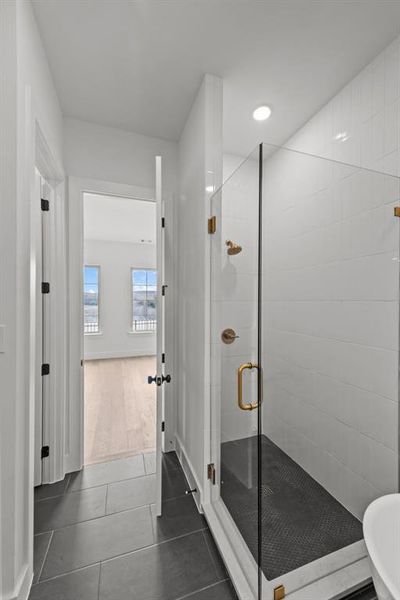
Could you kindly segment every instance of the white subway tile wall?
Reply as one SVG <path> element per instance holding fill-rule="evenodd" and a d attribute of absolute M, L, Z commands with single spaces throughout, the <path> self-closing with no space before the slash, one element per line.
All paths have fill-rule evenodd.
<path fill-rule="evenodd" d="M 400 175 L 400 40 L 396 40 L 305 125 L 286 145 L 296 150 L 386 173 L 381 174 L 285 150 L 267 153 L 264 172 L 264 359 L 265 371 L 264 432 L 360 519 L 368 503 L 381 494 L 398 491 L 399 220 L 393 216 L 393 207 L 399 203 L 399 180 L 392 175 Z"/>
<path fill-rule="evenodd" d="M 242 411 L 238 408 L 237 395 L 237 369 L 240 364 L 257 360 L 257 345 L 258 335 L 257 328 L 258 234 L 258 156 L 256 151 L 252 156 L 239 167 L 225 184 L 222 191 L 212 199 L 212 213 L 217 216 L 217 233 L 212 236 L 211 281 L 212 306 L 211 325 L 212 354 L 211 379 L 213 383 L 213 406 L 217 406 L 220 413 L 217 423 L 220 428 L 217 437 L 223 442 L 249 437 L 257 434 L 257 411 Z M 243 379 L 243 398 L 245 402 L 254 401 L 257 396 L 257 385 L 256 370 L 245 372 Z M 221 333 L 225 328 L 233 328 L 239 337 L 230 345 L 222 344 Z M 229 257 L 225 243 L 228 239 L 242 246 L 242 252 Z M 227 156 L 223 167 L 230 173 L 237 167 L 237 158 Z"/>

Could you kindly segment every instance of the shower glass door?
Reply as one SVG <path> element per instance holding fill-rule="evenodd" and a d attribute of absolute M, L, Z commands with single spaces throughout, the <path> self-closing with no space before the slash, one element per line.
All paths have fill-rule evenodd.
<path fill-rule="evenodd" d="M 400 205 L 399 178 L 378 169 L 391 170 L 391 158 L 364 168 L 264 143 L 235 169 L 234 160 L 227 156 L 225 169 L 232 174 L 211 199 L 211 269 L 211 459 L 215 469 L 215 485 L 211 486 L 212 516 L 221 527 L 230 550 L 224 553 L 241 600 L 281 598 L 311 584 L 310 600 L 322 597 L 326 578 L 346 566 L 350 578 L 364 572 L 363 561 L 366 555 L 362 529 L 363 513 L 370 502 L 382 495 L 399 491 L 398 415 L 399 291 L 399 220 L 394 209 Z M 344 156 L 346 148 L 327 147 L 330 155 Z"/>
<path fill-rule="evenodd" d="M 260 526 L 261 548 L 260 565 L 263 575 L 263 597 L 269 599 L 280 585 L 289 593 L 365 556 L 362 526 L 363 515 L 369 503 L 380 496 L 398 491 L 398 448 L 399 220 L 393 212 L 400 199 L 398 178 L 379 171 L 383 167 L 390 169 L 392 159 L 372 162 L 368 169 L 279 147 L 263 144 L 263 264 L 262 335 L 264 378 L 264 402 L 260 433 L 261 507 Z M 349 152 L 346 143 L 334 138 L 326 151 L 342 159 Z"/>
<path fill-rule="evenodd" d="M 237 541 L 233 543 L 238 561 L 246 574 L 242 596 L 250 599 L 258 596 L 259 510 L 259 428 L 261 376 L 260 353 L 260 307 L 259 296 L 261 292 L 260 267 L 260 220 L 259 203 L 260 148 L 258 148 L 235 169 L 232 162 L 233 173 L 211 200 L 211 213 L 214 219 L 215 232 L 211 237 L 211 282 L 212 312 L 211 325 L 212 359 L 211 364 L 213 421 L 218 424 L 214 431 L 214 460 L 216 467 L 216 484 L 213 491 L 216 502 L 230 526 L 232 534 Z"/>

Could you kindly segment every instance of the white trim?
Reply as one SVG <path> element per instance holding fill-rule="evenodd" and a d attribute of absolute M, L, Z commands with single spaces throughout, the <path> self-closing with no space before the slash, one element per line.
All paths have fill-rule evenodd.
<path fill-rule="evenodd" d="M 147 336 L 151 335 L 156 336 L 156 330 L 146 330 L 142 331 L 128 330 L 127 333 L 129 335 L 135 336 L 139 336 L 143 335 Z"/>
<path fill-rule="evenodd" d="M 132 350 L 128 351 L 114 351 L 106 352 L 108 351 L 100 352 L 91 352 L 85 353 L 84 360 L 108 359 L 119 358 L 141 357 L 144 356 L 155 356 L 155 352 L 151 353 L 147 350 Z M 97 333 L 93 335 L 98 335 Z"/>
<path fill-rule="evenodd" d="M 257 588 L 257 575 L 254 579 L 254 571 L 257 567 L 253 557 L 249 557 L 232 520 L 224 519 L 219 515 L 219 511 L 226 510 L 222 502 L 218 503 L 208 503 L 203 506 L 205 515 L 210 528 L 221 555 L 228 570 L 238 596 L 242 600 L 257 600 L 258 591 Z M 244 567 L 250 565 L 252 577 L 246 577 L 250 572 Z"/>
<path fill-rule="evenodd" d="M 360 589 L 364 586 L 371 582 L 371 574 L 368 558 L 364 558 L 332 573 L 310 584 L 287 596 L 291 600 L 308 600 L 311 598 L 318 598 L 318 600 L 339 600 L 345 598 L 350 594 Z M 270 600 L 270 594 L 264 600 Z"/>
<path fill-rule="evenodd" d="M 32 584 L 33 578 L 33 573 L 30 565 L 26 565 L 24 570 L 15 587 L 14 591 L 9 595 L 4 597 L 3 600 L 28 600 Z"/>
<path fill-rule="evenodd" d="M 85 360 L 84 349 L 83 316 L 83 305 L 82 298 L 83 284 L 82 269 L 84 262 L 83 240 L 84 236 L 83 205 L 83 193 L 91 193 L 145 200 L 154 202 L 154 190 L 150 188 L 87 178 L 68 177 L 68 214 L 69 234 L 68 238 L 69 260 L 69 389 L 67 409 L 66 458 L 67 472 L 79 470 L 83 467 L 83 440 L 84 430 L 83 426 L 84 412 L 83 383 L 83 371 L 81 361 Z"/>
<path fill-rule="evenodd" d="M 192 494 L 192 498 L 193 497 L 199 512 L 203 514 L 203 509 L 201 504 L 202 492 L 202 486 L 199 481 L 196 477 L 194 469 L 190 460 L 188 456 L 187 452 L 178 435 L 176 435 L 175 444 L 175 450 L 190 488 L 191 490 L 196 488 L 196 492 Z"/>

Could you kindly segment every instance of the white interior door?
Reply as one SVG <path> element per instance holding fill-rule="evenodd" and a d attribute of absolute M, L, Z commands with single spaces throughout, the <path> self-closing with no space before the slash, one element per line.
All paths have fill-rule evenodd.
<path fill-rule="evenodd" d="M 52 213 L 54 209 L 50 200 L 51 192 L 49 185 L 43 177 L 41 177 L 41 277 L 40 281 L 41 293 L 41 308 L 42 312 L 41 329 L 41 364 L 42 400 L 42 444 L 41 451 L 42 483 L 47 483 L 51 481 L 50 472 L 50 437 L 51 425 L 49 416 L 50 412 L 51 385 L 54 374 L 55 363 L 51 359 L 51 304 L 50 287 L 53 282 L 51 276 L 51 251 L 50 237 Z M 54 293 L 54 285 L 51 292 Z"/>
<path fill-rule="evenodd" d="M 165 226 L 164 207 L 162 191 L 162 160 L 161 156 L 156 156 L 156 177 L 155 188 L 156 208 L 157 230 L 157 374 L 150 380 L 157 385 L 156 401 L 157 405 L 156 434 L 156 479 L 157 483 L 156 494 L 156 506 L 157 516 L 160 516 L 162 511 L 162 454 L 164 446 L 165 415 L 164 398 L 165 400 L 164 385 L 170 382 L 170 375 L 165 373 L 165 297 L 167 286 L 165 282 Z"/>
<path fill-rule="evenodd" d="M 41 175 L 36 168 L 35 177 L 35 191 L 31 209 L 31 271 L 30 275 L 31 297 L 31 323 L 30 328 L 31 350 L 31 376 L 33 391 L 35 418 L 34 457 L 34 486 L 42 484 L 42 467 L 41 450 L 43 445 L 42 432 L 43 409 L 42 404 L 42 378 L 41 374 L 42 356 L 42 295 L 41 291 L 42 273 L 42 227 L 41 194 Z"/>

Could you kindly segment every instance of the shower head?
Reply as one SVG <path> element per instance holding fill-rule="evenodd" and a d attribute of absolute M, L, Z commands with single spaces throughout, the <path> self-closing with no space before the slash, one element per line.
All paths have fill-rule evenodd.
<path fill-rule="evenodd" d="M 227 252 L 230 256 L 238 254 L 242 251 L 242 247 L 239 245 L 230 240 L 227 240 L 225 243 L 228 248 Z"/>

